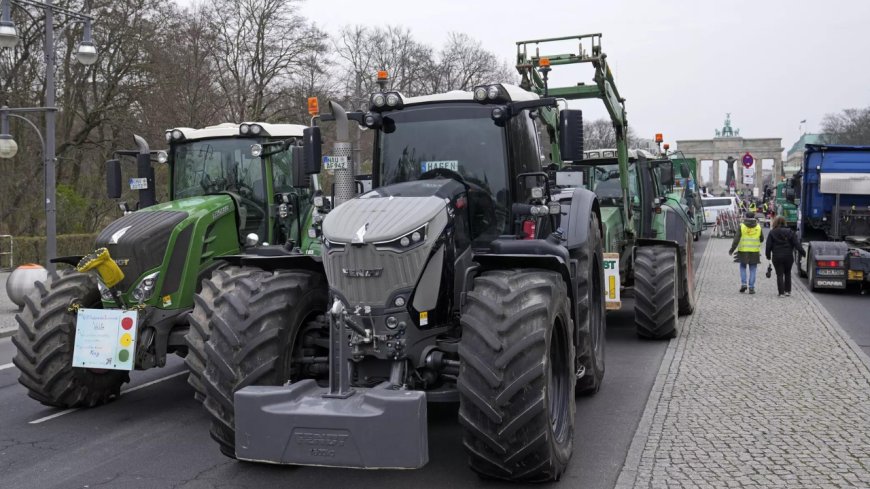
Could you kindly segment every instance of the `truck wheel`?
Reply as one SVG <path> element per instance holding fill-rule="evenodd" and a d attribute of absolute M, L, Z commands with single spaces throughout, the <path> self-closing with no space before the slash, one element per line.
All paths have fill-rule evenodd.
<path fill-rule="evenodd" d="M 325 310 L 328 292 L 325 279 L 321 274 L 304 271 L 290 271 L 276 272 L 258 271 L 235 281 L 234 286 L 217 297 L 211 322 L 212 330 L 206 346 L 205 394 L 204 405 L 212 418 L 210 433 L 213 439 L 218 442 L 222 453 L 235 459 L 234 393 L 241 388 L 252 385 L 283 385 L 287 380 L 294 381 L 302 377 L 300 366 L 292 362 L 294 355 L 303 347 L 299 333 L 312 331 L 309 323 Z M 314 327 L 325 328 L 323 319 Z"/>
<path fill-rule="evenodd" d="M 577 296 L 579 303 L 579 309 L 577 317 L 577 329 L 578 339 L 576 355 L 577 371 L 583 370 L 585 374 L 577 381 L 576 393 L 585 395 L 597 393 L 603 380 L 605 369 L 606 324 L 604 290 L 603 252 L 597 215 L 593 214 L 589 224 L 589 238 L 580 252 Z"/>
<path fill-rule="evenodd" d="M 636 332 L 640 337 L 652 339 L 662 339 L 676 337 L 678 316 L 677 257 L 675 248 L 659 246 L 647 246 L 635 249 L 635 320 Z"/>
<path fill-rule="evenodd" d="M 688 315 L 693 313 L 695 308 L 695 290 L 694 267 L 694 248 L 692 242 L 687 239 L 685 246 L 680 248 L 681 268 L 681 283 L 678 310 L 679 315 Z"/>
<path fill-rule="evenodd" d="M 194 398 L 201 403 L 204 398 L 205 390 L 203 379 L 206 363 L 205 345 L 209 338 L 210 328 L 210 321 L 213 316 L 217 297 L 237 280 L 258 272 L 262 273 L 261 269 L 231 266 L 215 270 L 209 278 L 203 279 L 200 292 L 194 295 L 194 307 L 189 317 L 189 328 L 185 338 L 188 348 L 188 353 L 185 359 L 189 372 L 188 382 L 194 389 Z"/>
<path fill-rule="evenodd" d="M 474 279 L 474 290 L 468 293 L 468 305 L 461 317 L 463 333 L 459 348 L 461 363 L 457 386 L 460 394 L 459 420 L 463 428 L 463 443 L 468 454 L 470 467 L 481 476 L 518 481 L 557 481 L 564 471 L 573 451 L 575 397 L 574 347 L 567 289 L 560 274 L 543 270 L 501 270 L 485 272 Z"/>
<path fill-rule="evenodd" d="M 36 290 L 25 298 L 25 309 L 15 317 L 20 328 L 11 339 L 18 351 L 12 361 L 20 371 L 19 382 L 26 388 L 30 397 L 48 406 L 63 408 L 94 407 L 119 397 L 121 385 L 129 380 L 129 372 L 116 370 L 94 370 L 72 367 L 77 315 L 68 308 L 74 303 L 86 308 L 103 308 L 96 280 L 92 275 L 68 270 L 60 273 L 58 278 L 36 283 Z"/>

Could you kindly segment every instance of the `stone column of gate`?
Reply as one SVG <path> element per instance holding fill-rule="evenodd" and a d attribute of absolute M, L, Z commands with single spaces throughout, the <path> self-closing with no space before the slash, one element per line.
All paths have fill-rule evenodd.
<path fill-rule="evenodd" d="M 719 175 L 719 160 L 712 156 L 709 158 L 712 162 L 711 175 L 711 181 L 710 190 L 714 190 L 718 191 L 720 186 Z"/>

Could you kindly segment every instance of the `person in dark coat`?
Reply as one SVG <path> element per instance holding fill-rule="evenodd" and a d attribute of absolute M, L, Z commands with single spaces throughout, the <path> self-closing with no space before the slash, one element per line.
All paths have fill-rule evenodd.
<path fill-rule="evenodd" d="M 741 288 L 738 292 L 743 293 L 747 290 L 747 285 L 750 294 L 755 294 L 755 286 L 757 267 L 760 262 L 760 258 L 761 244 L 764 240 L 763 232 L 753 212 L 747 212 L 738 232 L 735 236 L 729 251 L 729 255 L 733 254 L 736 248 L 737 252 L 737 258 L 740 265 Z M 747 268 L 749 272 L 747 279 Z"/>
<path fill-rule="evenodd" d="M 786 226 L 786 222 L 784 216 L 777 216 L 774 221 L 774 228 L 769 234 L 765 250 L 765 255 L 767 259 L 772 261 L 777 277 L 778 297 L 788 297 L 791 293 L 791 271 L 794 260 L 794 252 L 797 251 L 802 256 L 806 255 L 798 240 L 795 232 Z"/>

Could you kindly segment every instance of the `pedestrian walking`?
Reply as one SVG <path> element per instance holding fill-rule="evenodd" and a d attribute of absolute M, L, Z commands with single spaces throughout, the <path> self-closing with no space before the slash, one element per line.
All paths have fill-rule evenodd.
<path fill-rule="evenodd" d="M 733 254 L 736 248 L 740 272 L 741 286 L 738 292 L 743 293 L 748 289 L 750 294 L 755 294 L 755 287 L 757 267 L 760 262 L 760 258 L 761 244 L 764 240 L 762 229 L 757 220 L 753 212 L 747 212 L 744 220 L 740 225 L 739 233 L 736 233 L 729 251 L 729 255 Z"/>
<path fill-rule="evenodd" d="M 794 260 L 794 252 L 797 251 L 802 256 L 806 255 L 798 240 L 795 232 L 786 226 L 786 222 L 784 216 L 777 216 L 774 221 L 773 229 L 769 234 L 765 249 L 765 256 L 772 261 L 777 277 L 778 297 L 788 297 L 791 293 L 791 271 Z"/>

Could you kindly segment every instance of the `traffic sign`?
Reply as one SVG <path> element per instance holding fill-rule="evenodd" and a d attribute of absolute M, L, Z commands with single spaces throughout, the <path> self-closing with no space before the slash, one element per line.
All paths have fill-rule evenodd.
<path fill-rule="evenodd" d="M 745 168 L 750 168 L 753 166 L 754 162 L 754 158 L 748 151 L 742 158 L 742 163 Z"/>

